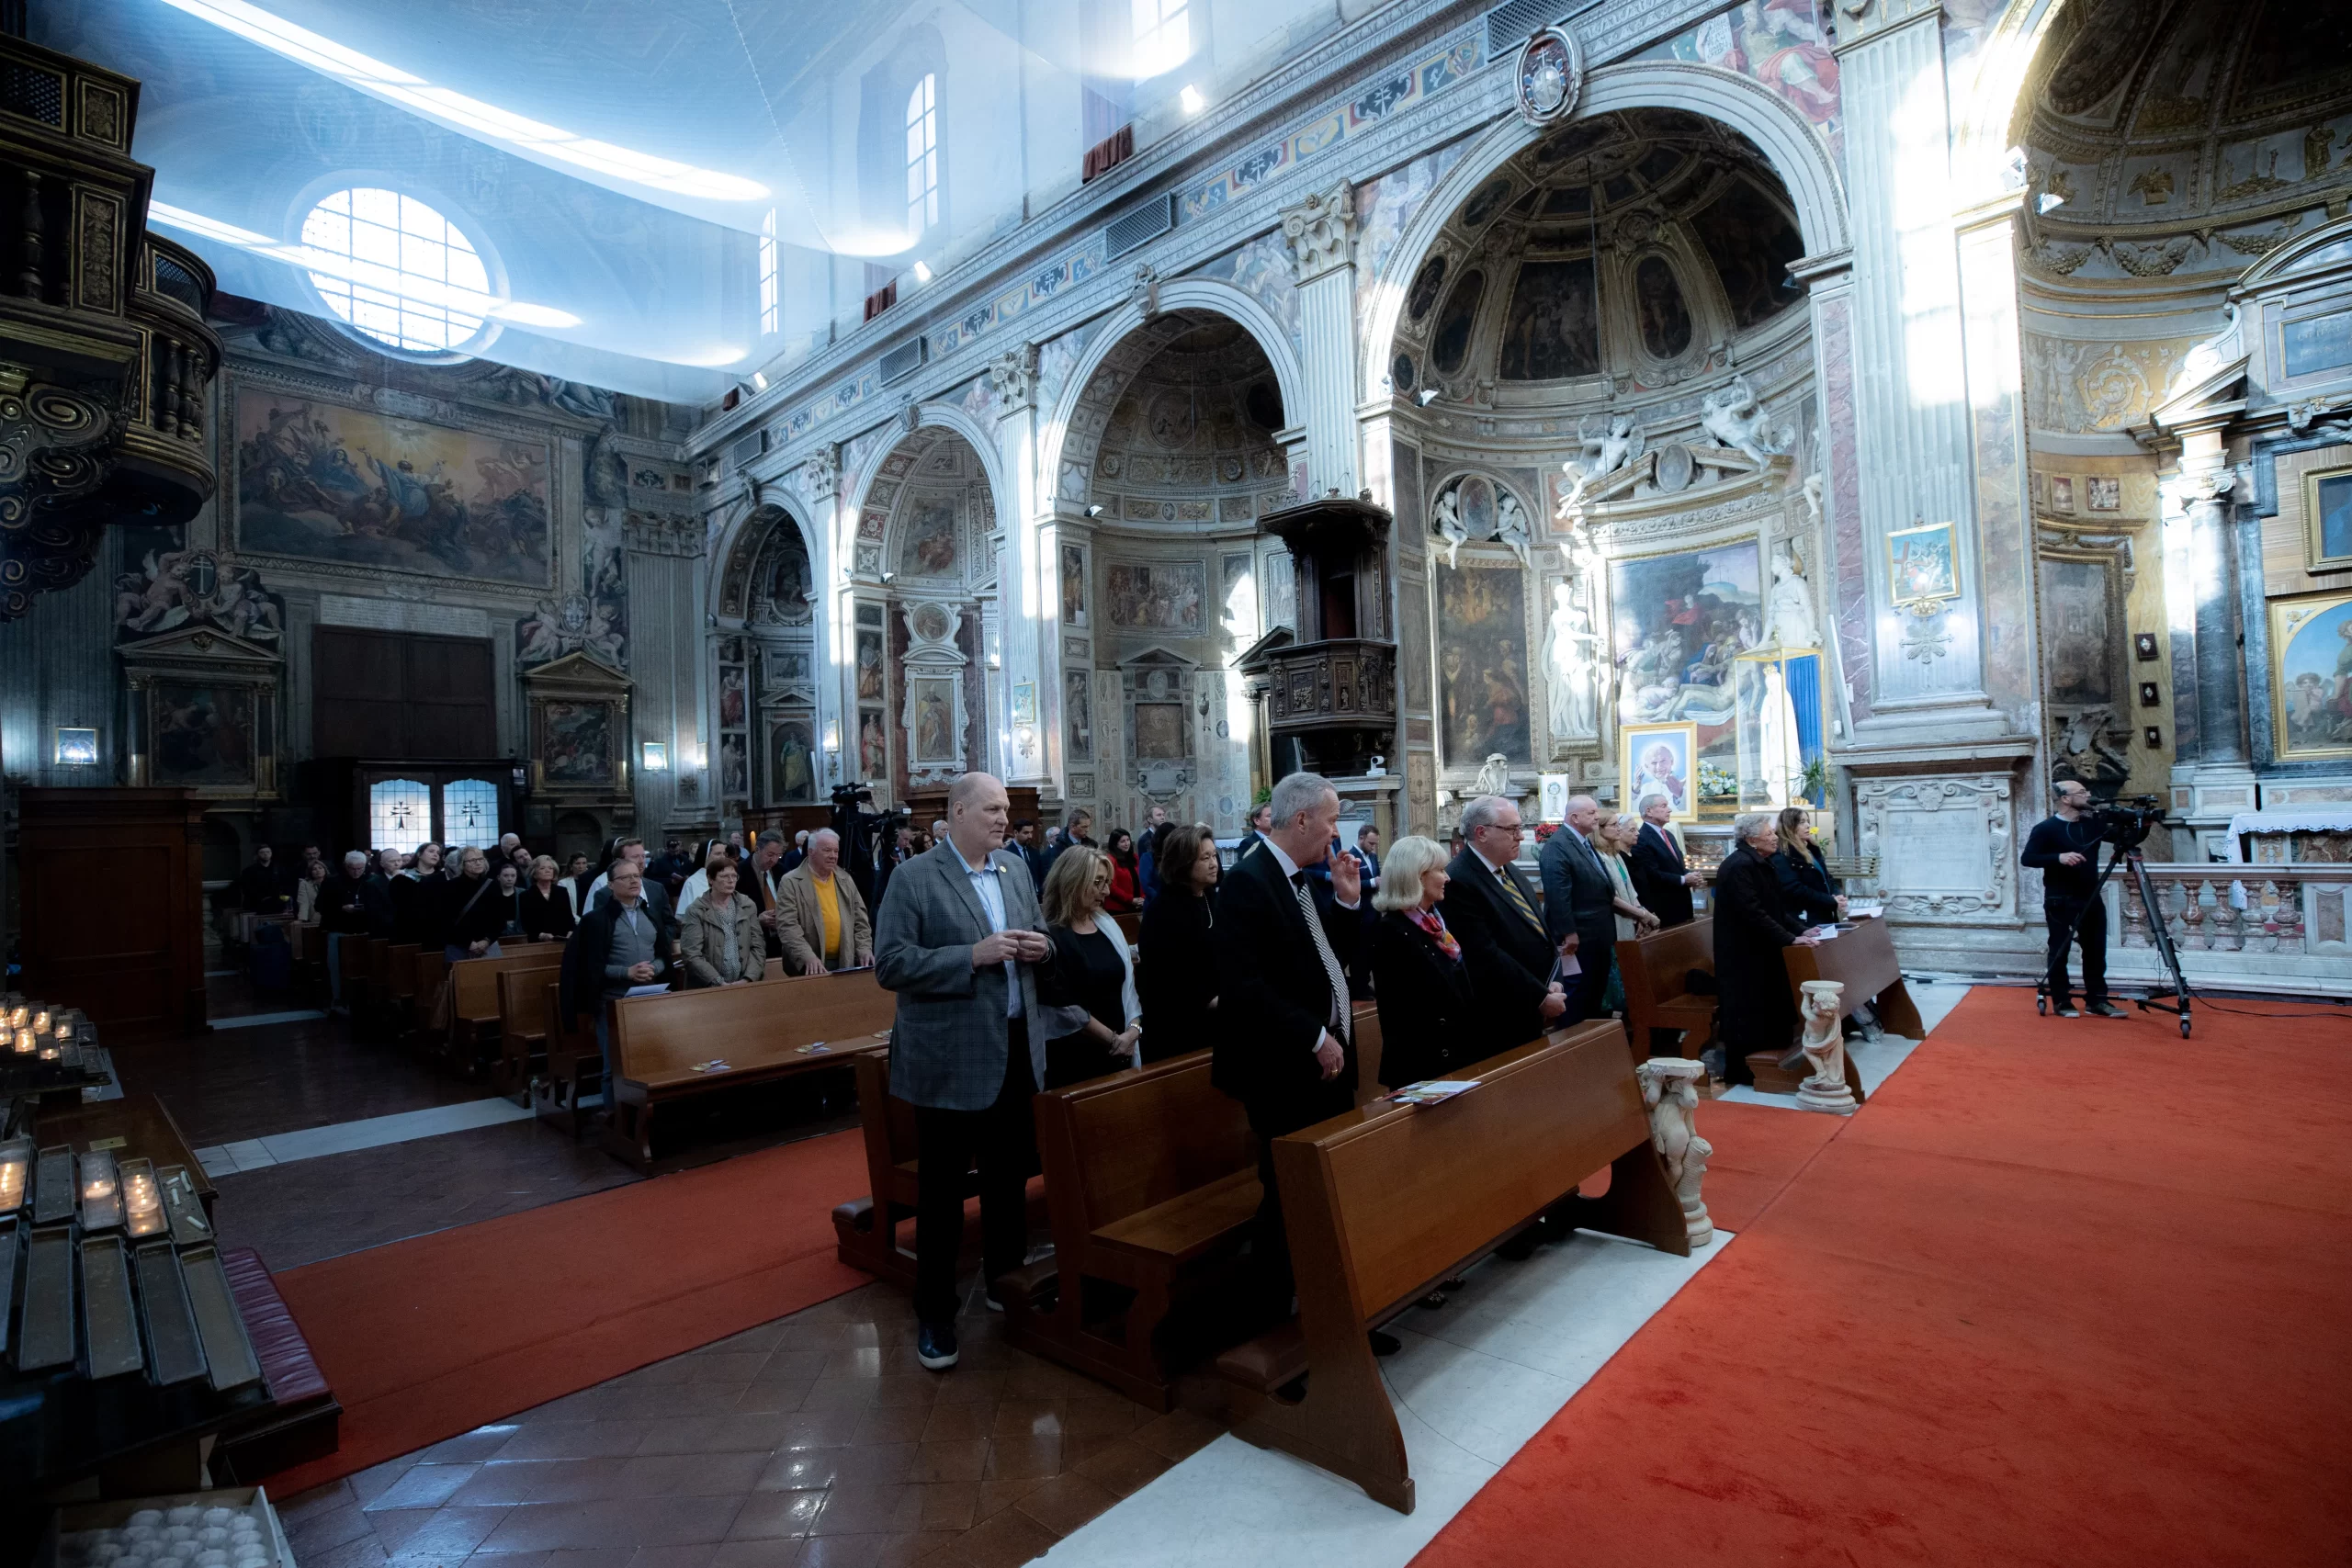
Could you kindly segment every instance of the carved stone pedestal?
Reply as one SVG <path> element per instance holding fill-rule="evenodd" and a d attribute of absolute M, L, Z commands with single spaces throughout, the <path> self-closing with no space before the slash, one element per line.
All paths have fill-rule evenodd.
<path fill-rule="evenodd" d="M 1843 982 L 1809 981 L 1803 983 L 1801 1009 L 1804 1020 L 1801 1048 L 1813 1071 L 1799 1088 L 1795 1098 L 1800 1108 L 1834 1114 L 1852 1115 L 1858 1104 L 1849 1080 L 1841 1028 Z"/>
<path fill-rule="evenodd" d="M 1700 1193 L 1712 1145 L 1696 1133 L 1697 1087 L 1707 1072 L 1702 1063 L 1690 1059 L 1657 1057 L 1638 1064 L 1636 1072 L 1649 1112 L 1654 1147 L 1659 1153 L 1682 1210 L 1690 1246 L 1695 1249 L 1713 1241 L 1713 1224 Z"/>

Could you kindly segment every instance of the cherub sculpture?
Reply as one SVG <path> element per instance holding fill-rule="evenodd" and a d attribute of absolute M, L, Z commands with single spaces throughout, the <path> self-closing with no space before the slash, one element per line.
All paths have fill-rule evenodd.
<path fill-rule="evenodd" d="M 1781 449 L 1767 443 L 1766 434 L 1769 416 L 1759 405 L 1744 374 L 1736 374 L 1729 383 L 1702 398 L 1700 413 L 1701 427 L 1720 445 L 1738 451 L 1761 467 Z"/>
<path fill-rule="evenodd" d="M 1559 502 L 1559 513 L 1564 518 L 1580 506 L 1587 489 L 1637 459 L 1646 452 L 1646 437 L 1629 415 L 1613 414 L 1598 434 L 1584 425 L 1579 426 L 1580 456 L 1565 461 L 1562 468 L 1572 482 Z"/>
<path fill-rule="evenodd" d="M 1507 491 L 1498 491 L 1496 538 L 1512 550 L 1523 567 L 1530 565 L 1530 547 L 1532 539 L 1525 512 L 1516 498 Z"/>
<path fill-rule="evenodd" d="M 1443 540 L 1448 568 L 1454 568 L 1459 548 L 1468 538 L 1468 532 L 1459 514 L 1458 486 L 1447 490 L 1439 497 L 1434 509 L 1434 532 Z"/>
<path fill-rule="evenodd" d="M 1800 1010 L 1804 1023 L 1799 1047 L 1814 1071 L 1801 1084 L 1796 1099 L 1802 1108 L 1835 1114 L 1852 1115 L 1858 1105 L 1846 1076 L 1846 1061 L 1841 1025 L 1843 982 L 1816 980 L 1803 982 Z"/>
<path fill-rule="evenodd" d="M 1697 1060 L 1674 1057 L 1654 1057 L 1638 1064 L 1636 1071 L 1649 1115 L 1653 1145 L 1661 1158 L 1684 1215 L 1688 1243 L 1694 1249 L 1713 1240 L 1712 1221 L 1702 1198 L 1702 1184 L 1713 1148 L 1696 1131 L 1697 1084 L 1705 1075 L 1706 1067 Z"/>

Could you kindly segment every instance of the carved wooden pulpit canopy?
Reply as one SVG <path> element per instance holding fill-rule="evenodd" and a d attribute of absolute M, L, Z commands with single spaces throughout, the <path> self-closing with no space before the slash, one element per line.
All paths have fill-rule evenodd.
<path fill-rule="evenodd" d="M 1396 640 L 1387 612 L 1391 513 L 1368 500 L 1333 495 L 1268 513 L 1262 525 L 1290 547 L 1296 582 L 1298 628 L 1295 638 L 1279 633 L 1261 639 L 1238 661 L 1255 697 L 1262 700 L 1264 730 L 1272 743 L 1275 777 L 1300 767 L 1339 777 L 1365 773 L 1373 754 L 1396 752 Z"/>

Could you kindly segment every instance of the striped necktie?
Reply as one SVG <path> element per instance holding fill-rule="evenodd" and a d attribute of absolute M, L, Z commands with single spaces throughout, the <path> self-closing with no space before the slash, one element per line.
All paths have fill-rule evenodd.
<path fill-rule="evenodd" d="M 1526 895 L 1506 866 L 1496 867 L 1496 875 L 1512 904 L 1524 918 L 1540 928 L 1542 924 Z"/>
<path fill-rule="evenodd" d="M 1328 1025 L 1334 1038 L 1345 1042 L 1347 1038 L 1347 987 L 1341 969 L 1330 946 L 1303 871 L 1292 878 L 1293 888 L 1322 963 L 1332 998 Z"/>

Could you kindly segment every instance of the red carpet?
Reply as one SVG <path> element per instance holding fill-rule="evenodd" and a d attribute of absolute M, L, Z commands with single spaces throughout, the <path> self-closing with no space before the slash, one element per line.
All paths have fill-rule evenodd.
<path fill-rule="evenodd" d="M 2193 1042 L 2152 1015 L 2115 1023 L 2037 1019 L 2024 992 L 1979 987 L 1854 1119 L 1845 1122 L 1767 1108 L 1704 1105 L 1700 1128 L 1754 1169 L 1725 1191 L 1709 1173 L 1709 1208 L 1737 1235 L 1419 1554 L 1415 1568 L 1529 1563 L 1625 1564 L 2312 1564 L 2352 1562 L 2352 1012 L 2259 1002 L 2229 1005 L 2300 1017 L 2260 1020 L 2199 1010 Z M 1759 1117 L 1831 1127 L 1835 1135 L 1744 1221 L 1735 1209 L 1770 1185 L 1774 1165 L 1744 1145 Z"/>
<path fill-rule="evenodd" d="M 847 1132 L 788 1145 L 560 1203 L 347 1255 L 277 1275 L 277 1283 L 345 1410 L 339 1452 L 267 1478 L 277 1495 L 292 1495 L 840 1294 L 870 1278 L 836 1261 L 830 1211 L 869 1188 L 860 1134 Z"/>

